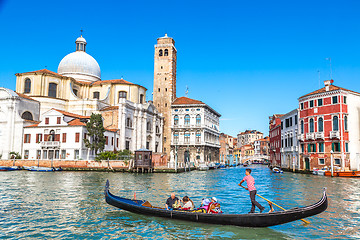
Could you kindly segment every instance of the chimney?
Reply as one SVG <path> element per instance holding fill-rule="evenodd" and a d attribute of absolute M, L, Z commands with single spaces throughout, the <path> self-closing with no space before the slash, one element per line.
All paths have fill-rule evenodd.
<path fill-rule="evenodd" d="M 330 88 L 330 84 L 331 86 L 334 81 L 335 80 L 333 80 L 325 80 L 324 83 L 326 92 L 327 90 L 328 92 Z"/>

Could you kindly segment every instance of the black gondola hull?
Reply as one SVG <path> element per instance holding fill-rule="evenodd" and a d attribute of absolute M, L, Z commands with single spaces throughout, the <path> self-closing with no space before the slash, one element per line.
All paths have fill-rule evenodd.
<path fill-rule="evenodd" d="M 268 213 L 238 214 L 212 214 L 196 212 L 182 211 L 175 210 L 171 211 L 160 208 L 156 208 L 141 206 L 142 201 L 140 200 L 135 201 L 128 199 L 119 197 L 111 194 L 107 185 L 105 188 L 105 199 L 107 203 L 118 208 L 135 213 L 146 215 L 182 220 L 189 221 L 206 223 L 210 224 L 231 225 L 246 227 L 268 227 L 286 223 L 298 220 L 318 214 L 326 210 L 328 202 L 326 193 L 324 189 L 323 195 L 320 201 L 312 205 L 301 208 L 295 208 L 284 211 Z"/>

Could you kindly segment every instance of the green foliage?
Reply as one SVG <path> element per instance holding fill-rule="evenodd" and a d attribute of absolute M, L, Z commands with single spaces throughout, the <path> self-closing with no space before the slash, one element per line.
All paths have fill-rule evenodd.
<path fill-rule="evenodd" d="M 9 155 L 10 155 L 10 159 L 21 159 L 21 155 L 17 152 L 10 152 Z"/>
<path fill-rule="evenodd" d="M 88 135 L 90 139 L 84 139 L 84 142 L 86 147 L 91 149 L 92 151 L 93 149 L 96 155 L 99 151 L 101 152 L 104 148 L 106 139 L 104 135 L 105 130 L 103 126 L 103 122 L 102 115 L 100 114 L 92 114 L 89 121 L 87 122 L 86 126 L 87 132 L 88 130 Z"/>
<path fill-rule="evenodd" d="M 103 152 L 99 153 L 95 159 L 95 160 L 99 161 L 101 160 L 105 160 L 110 159 L 108 160 L 113 160 L 117 159 L 117 153 L 108 151 Z"/>

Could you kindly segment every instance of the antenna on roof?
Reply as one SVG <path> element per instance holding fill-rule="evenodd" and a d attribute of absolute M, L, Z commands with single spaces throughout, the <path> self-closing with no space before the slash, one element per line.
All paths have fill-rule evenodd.
<path fill-rule="evenodd" d="M 189 97 L 188 96 L 189 89 L 187 85 L 186 86 L 185 97 Z"/>
<path fill-rule="evenodd" d="M 330 66 L 330 80 L 332 80 L 332 71 L 331 58 L 329 58 L 331 57 L 327 58 L 324 60 L 329 60 Z"/>
<path fill-rule="evenodd" d="M 81 33 L 81 37 L 83 33 L 83 31 L 82 27 L 80 31 Z"/>

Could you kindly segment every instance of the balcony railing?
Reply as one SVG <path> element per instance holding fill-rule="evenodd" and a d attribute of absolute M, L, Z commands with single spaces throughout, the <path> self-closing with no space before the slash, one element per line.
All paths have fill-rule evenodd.
<path fill-rule="evenodd" d="M 318 139 L 324 139 L 324 132 L 316 132 L 315 134 L 315 138 Z"/>
<path fill-rule="evenodd" d="M 304 134 L 299 134 L 298 137 L 299 142 L 300 141 L 304 141 Z"/>
<path fill-rule="evenodd" d="M 340 132 L 338 131 L 330 131 L 330 138 L 332 139 L 337 138 L 335 139 L 340 139 Z"/>
<path fill-rule="evenodd" d="M 315 138 L 315 134 L 313 133 L 306 133 L 306 140 L 314 140 Z"/>
<path fill-rule="evenodd" d="M 44 142 L 40 142 L 41 147 L 46 147 L 46 148 L 50 147 L 52 148 L 56 147 L 60 147 L 60 142 L 58 141 L 42 141 Z"/>

